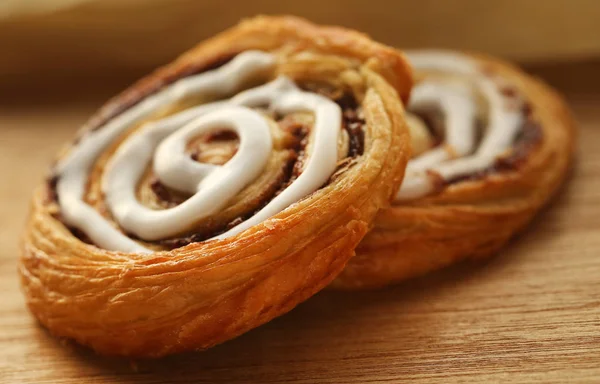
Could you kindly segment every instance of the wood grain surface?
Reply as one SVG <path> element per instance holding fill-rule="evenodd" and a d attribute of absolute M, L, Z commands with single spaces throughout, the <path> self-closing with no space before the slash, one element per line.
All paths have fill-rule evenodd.
<path fill-rule="evenodd" d="M 18 235 L 24 222 L 30 193 L 40 179 L 57 149 L 101 102 L 121 84 L 100 87 L 87 84 L 84 89 L 68 91 L 69 97 L 55 94 L 60 88 L 27 95 L 1 93 L 0 125 L 0 383 L 166 383 L 211 382 L 314 383 L 429 382 L 462 383 L 500 382 L 587 383 L 600 382 L 600 149 L 600 62 L 532 68 L 565 93 L 581 125 L 579 157 L 569 183 L 530 227 L 497 256 L 484 263 L 462 265 L 388 289 L 358 293 L 322 292 L 286 315 L 239 338 L 202 353 L 190 353 L 153 361 L 135 361 L 100 357 L 85 349 L 54 338 L 38 325 L 25 308 L 16 273 Z"/>

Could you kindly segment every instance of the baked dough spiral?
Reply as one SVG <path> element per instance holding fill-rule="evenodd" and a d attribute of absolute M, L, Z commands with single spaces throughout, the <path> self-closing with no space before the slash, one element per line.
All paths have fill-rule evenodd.
<path fill-rule="evenodd" d="M 574 150 L 575 129 L 569 110 L 560 96 L 542 82 L 527 75 L 512 65 L 487 56 L 448 51 L 423 50 L 406 53 L 415 70 L 416 83 L 407 107 L 407 121 L 411 132 L 413 155 L 407 166 L 405 178 L 392 206 L 379 212 L 373 229 L 357 247 L 357 253 L 334 283 L 334 287 L 350 289 L 378 287 L 431 271 L 463 259 L 484 257 L 494 253 L 531 220 L 534 215 L 552 196 L 566 176 Z"/>
<path fill-rule="evenodd" d="M 48 182 L 37 189 L 23 238 L 20 272 L 27 303 L 34 315 L 55 335 L 71 338 L 102 353 L 135 356 L 160 356 L 181 351 L 206 348 L 236 336 L 286 312 L 327 285 L 343 268 L 380 208 L 388 205 L 401 181 L 409 154 L 409 138 L 399 97 L 406 100 L 412 82 L 410 70 L 402 55 L 356 32 L 334 27 L 320 27 L 292 17 L 257 17 L 204 42 L 110 101 L 83 128 L 77 138 L 60 154 Z"/>

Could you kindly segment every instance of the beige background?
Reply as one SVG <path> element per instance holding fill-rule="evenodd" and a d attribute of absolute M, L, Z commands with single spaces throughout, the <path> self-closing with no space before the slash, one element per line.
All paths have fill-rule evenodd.
<path fill-rule="evenodd" d="M 338 24 L 359 29 L 386 43 L 401 47 L 433 46 L 480 50 L 522 61 L 540 61 L 588 58 L 600 56 L 600 0 L 437 0 L 307 0 L 295 1 L 273 0 L 232 0 L 226 1 L 170 0 L 6 0 L 0 6 L 0 46 L 2 50 L 0 65 L 0 82 L 16 82 L 50 76 L 70 75 L 75 72 L 93 74 L 130 70 L 140 72 L 166 62 L 198 41 L 234 24 L 241 18 L 261 13 L 273 14 L 290 13 L 306 17 L 316 22 Z"/>

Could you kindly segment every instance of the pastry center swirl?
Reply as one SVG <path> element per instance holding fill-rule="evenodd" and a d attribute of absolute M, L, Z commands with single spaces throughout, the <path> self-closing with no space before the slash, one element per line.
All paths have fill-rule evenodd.
<path fill-rule="evenodd" d="M 481 172 L 493 166 L 497 159 L 511 149 L 526 119 L 523 112 L 525 101 L 514 92 L 503 92 L 504 85 L 501 80 L 486 73 L 476 61 L 459 54 L 429 51 L 408 53 L 409 60 L 415 69 L 428 74 L 413 90 L 408 108 L 413 144 L 420 152 L 408 164 L 404 181 L 396 197 L 396 201 L 412 200 L 433 193 L 438 185 L 463 176 Z M 441 113 L 441 125 L 444 132 L 436 132 L 444 138 L 440 146 L 418 143 L 426 139 L 427 133 L 423 122 L 418 116 L 419 112 L 433 110 Z M 477 123 L 483 120 L 484 125 L 480 131 Z M 481 109 L 485 109 L 485 118 L 482 119 Z"/>
<path fill-rule="evenodd" d="M 126 235 L 121 230 L 148 241 L 159 240 L 182 233 L 199 220 L 223 209 L 233 197 L 259 177 L 265 168 L 273 148 L 272 135 L 267 117 L 256 109 L 266 107 L 275 114 L 310 112 L 314 117 L 307 157 L 301 174 L 270 201 L 250 217 L 212 239 L 221 239 L 235 235 L 268 219 L 323 186 L 337 169 L 338 143 L 342 122 L 342 112 L 337 104 L 324 96 L 302 90 L 289 78 L 281 76 L 268 83 L 244 90 L 245 84 L 276 66 L 274 55 L 259 51 L 245 51 L 220 68 L 182 79 L 164 88 L 108 122 L 100 129 L 88 133 L 57 166 L 57 194 L 62 218 L 67 224 L 84 232 L 96 245 L 109 250 L 132 252 L 152 252 Z M 106 204 L 120 229 L 83 200 L 90 170 L 100 154 L 124 133 L 160 108 L 192 96 L 217 95 L 228 97 L 233 94 L 230 98 L 198 105 L 161 119 L 144 123 L 121 143 L 106 165 L 101 184 Z M 222 165 L 202 163 L 191 158 L 186 151 L 186 145 L 196 137 L 224 130 L 236 133 L 240 143 L 233 157 Z M 136 187 L 149 166 L 162 185 L 191 196 L 177 206 L 159 210 L 149 208 L 137 200 Z"/>

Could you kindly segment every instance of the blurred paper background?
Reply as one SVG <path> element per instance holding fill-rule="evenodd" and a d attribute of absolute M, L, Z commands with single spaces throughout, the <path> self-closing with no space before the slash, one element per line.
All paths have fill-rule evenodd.
<path fill-rule="evenodd" d="M 383 42 L 402 48 L 429 46 L 479 50 L 522 61 L 572 60 L 600 56 L 600 0 L 455 0 L 304 0 L 291 2 L 282 0 L 237 0 L 221 1 L 199 0 L 5 0 L 0 3 L 0 46 L 2 50 L 0 65 L 0 80 L 9 83 L 52 77 L 115 73 L 115 71 L 143 72 L 168 61 L 197 42 L 236 23 L 239 19 L 261 13 L 272 14 L 292 13 L 320 23 L 337 24 L 358 29 Z"/>

